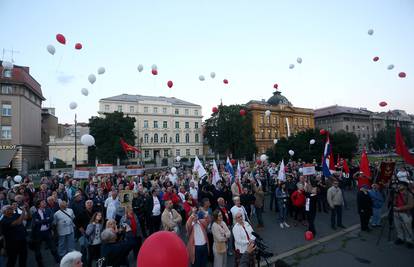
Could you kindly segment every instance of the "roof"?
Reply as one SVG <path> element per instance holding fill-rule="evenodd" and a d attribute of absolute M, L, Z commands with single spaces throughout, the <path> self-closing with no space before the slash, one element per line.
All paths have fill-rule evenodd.
<path fill-rule="evenodd" d="M 285 105 L 292 106 L 292 105 L 286 97 L 282 95 L 280 91 L 279 92 L 278 90 L 273 93 L 273 96 L 268 99 L 267 103 L 271 105 L 281 105 L 279 104 Z"/>
<path fill-rule="evenodd" d="M 342 106 L 334 105 L 335 106 L 330 106 L 318 109 L 315 109 L 314 118 L 343 114 L 358 115 L 365 116 L 369 116 L 374 113 L 364 108 L 358 108 Z"/>
<path fill-rule="evenodd" d="M 125 94 L 121 94 L 123 95 L 119 95 L 111 97 L 101 99 L 100 101 L 120 101 L 129 102 L 150 101 L 163 101 L 169 103 L 173 105 L 194 106 L 201 107 L 200 105 L 195 104 L 182 100 L 178 99 L 174 97 L 154 96 L 133 95 Z"/>

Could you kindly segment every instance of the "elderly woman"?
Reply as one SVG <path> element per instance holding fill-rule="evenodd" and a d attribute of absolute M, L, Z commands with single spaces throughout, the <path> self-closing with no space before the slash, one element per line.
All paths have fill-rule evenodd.
<path fill-rule="evenodd" d="M 238 212 L 235 217 L 236 224 L 234 226 L 232 230 L 235 242 L 236 254 L 235 261 L 235 266 L 239 266 L 240 260 L 247 251 L 248 246 L 257 238 L 252 234 L 253 230 L 250 224 L 243 220 L 243 214 L 240 212 Z M 248 266 L 254 266 L 254 259 L 253 255 L 249 255 L 249 262 Z"/>
<path fill-rule="evenodd" d="M 83 265 L 81 258 L 82 260 L 82 255 L 80 252 L 76 251 L 73 251 L 68 253 L 61 259 L 60 266 L 61 267 L 82 267 Z"/>
<path fill-rule="evenodd" d="M 223 267 L 227 266 L 227 243 L 231 235 L 231 233 L 226 224 L 223 220 L 223 216 L 220 210 L 215 210 L 213 213 L 213 217 L 214 221 L 212 225 L 212 229 L 211 230 L 213 235 L 214 241 L 213 245 L 214 261 L 214 267 Z"/>

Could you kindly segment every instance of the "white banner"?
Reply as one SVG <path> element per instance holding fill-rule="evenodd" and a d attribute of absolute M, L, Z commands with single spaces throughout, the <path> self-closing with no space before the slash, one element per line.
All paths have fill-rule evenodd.
<path fill-rule="evenodd" d="M 88 179 L 89 177 L 89 171 L 83 170 L 75 170 L 74 173 L 74 178 L 77 179 Z"/>
<path fill-rule="evenodd" d="M 307 167 L 303 167 L 302 170 L 303 175 L 314 175 L 316 174 L 315 167 L 316 166 L 311 166 Z"/>
<path fill-rule="evenodd" d="M 143 175 L 144 171 L 144 169 L 140 168 L 136 168 L 138 169 L 127 169 L 127 176 L 139 176 Z"/>
<path fill-rule="evenodd" d="M 108 165 L 104 164 L 106 165 L 97 165 L 97 174 L 112 174 L 113 172 L 113 166 L 109 164 Z"/>

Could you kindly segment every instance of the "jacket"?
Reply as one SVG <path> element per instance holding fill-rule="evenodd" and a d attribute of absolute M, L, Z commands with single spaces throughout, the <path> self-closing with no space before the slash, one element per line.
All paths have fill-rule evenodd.
<path fill-rule="evenodd" d="M 255 195 L 254 193 L 255 201 L 255 207 L 260 208 L 262 208 L 264 204 L 264 194 L 263 190 L 259 187 L 255 187 Z"/>
<path fill-rule="evenodd" d="M 136 235 L 138 237 L 143 237 L 142 230 L 142 228 L 139 221 L 137 216 L 134 214 L 135 219 L 136 223 L 137 230 Z M 124 214 L 120 220 L 120 225 L 124 224 L 124 223 L 130 226 L 131 228 L 131 220 L 125 215 Z"/>
<path fill-rule="evenodd" d="M 339 187 L 337 188 L 333 186 L 332 186 L 328 189 L 327 194 L 327 200 L 330 207 L 332 208 L 335 206 L 342 206 L 344 201 L 343 200 L 342 192 L 340 188 Z"/>
<path fill-rule="evenodd" d="M 215 222 L 213 223 L 211 228 L 214 241 L 213 246 L 214 248 L 216 243 L 217 242 L 225 242 L 230 238 L 231 234 L 231 233 L 227 226 L 225 222 L 223 221 L 220 226 L 219 224 Z"/>
<path fill-rule="evenodd" d="M 382 208 L 382 207 L 384 203 L 384 197 L 380 191 L 376 190 L 370 190 L 369 193 L 369 195 L 372 201 L 373 208 L 378 209 Z"/>
<path fill-rule="evenodd" d="M 85 234 L 88 240 L 88 242 L 90 245 L 94 242 L 93 241 L 95 238 L 96 230 L 95 232 L 96 227 L 99 227 L 100 229 L 99 233 L 103 233 L 101 232 L 105 229 L 103 229 L 103 225 L 101 224 L 94 224 L 90 223 L 89 225 L 88 223 L 86 230 L 85 229 Z"/>
<path fill-rule="evenodd" d="M 181 215 L 174 209 L 171 210 L 172 214 L 172 219 L 170 216 L 168 209 L 165 209 L 161 216 L 162 226 L 163 230 L 168 231 L 174 231 L 177 226 L 181 223 L 182 219 Z"/>
<path fill-rule="evenodd" d="M 50 231 L 53 221 L 53 215 L 51 210 L 47 208 L 43 211 L 43 220 L 41 217 L 37 209 L 32 215 L 32 238 L 36 240 L 39 236 L 42 225 L 46 225 L 48 227 L 48 231 Z"/>
<path fill-rule="evenodd" d="M 368 216 L 372 215 L 372 201 L 368 193 L 364 193 L 364 192 L 360 190 L 357 195 L 357 203 L 358 213 L 362 215 L 363 214 Z"/>
<path fill-rule="evenodd" d="M 129 231 L 126 235 L 124 240 L 113 243 L 103 243 L 101 249 L 101 254 L 105 259 L 105 265 L 107 266 L 118 267 L 124 265 L 128 265 L 128 254 L 133 248 L 136 244 L 135 239 Z"/>

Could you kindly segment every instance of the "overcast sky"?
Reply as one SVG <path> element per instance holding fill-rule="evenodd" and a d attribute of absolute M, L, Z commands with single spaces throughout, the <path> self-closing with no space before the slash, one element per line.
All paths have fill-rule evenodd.
<path fill-rule="evenodd" d="M 60 123 L 72 122 L 75 111 L 82 122 L 97 114 L 99 99 L 124 93 L 174 97 L 202 105 L 204 120 L 210 116 L 211 108 L 219 104 L 221 98 L 224 104 L 246 103 L 250 100 L 268 99 L 272 95 L 274 83 L 278 83 L 282 92 L 296 107 L 317 108 L 335 104 L 367 108 L 374 111 L 385 111 L 389 109 L 403 109 L 414 114 L 414 0 L 350 0 L 346 1 L 230 0 L 202 0 L 102 1 L 68 0 L 64 1 L 0 0 L 0 15 L 2 23 L 0 34 L 0 49 L 16 50 L 14 57 L 15 64 L 29 66 L 33 77 L 40 82 L 46 100 L 42 105 L 55 107 Z M 90 73 L 96 73 L 100 66 L 106 67 L 106 73 L 98 76 L 95 84 L 91 85 L 87 78 Z M 55 38 L 57 33 L 63 33 L 68 41 L 65 46 L 58 43 Z M 159 76 L 150 75 L 151 64 L 158 64 Z M 45 47 L 50 44 L 56 47 L 55 56 L 48 54 Z M 74 111 L 68 108 L 71 101 L 78 102 L 78 108 Z M 89 88 L 90 94 L 86 97 L 81 94 L 81 88 Z M 83 44 L 83 50 L 75 50 L 73 45 L 78 42 Z M 378 106 L 379 101 L 385 101 L 390 104 L 384 109 Z M 397 78 L 400 71 L 407 72 L 407 79 Z M 141 74 L 137 70 L 138 64 L 144 64 L 144 70 Z M 12 53 L 6 52 L 2 58 L 9 61 Z M 174 85 L 172 89 L 167 88 L 167 80 L 172 80 Z M 208 76 L 213 70 L 217 75 L 214 80 Z M 206 75 L 206 80 L 202 82 L 198 80 L 199 75 Z M 386 70 L 389 64 L 395 64 L 394 70 Z M 366 33 L 371 27 L 374 31 L 372 37 Z M 304 60 L 300 65 L 296 63 L 297 56 Z M 371 61 L 374 56 L 381 58 L 378 62 Z M 223 85 L 223 79 L 229 79 L 229 85 Z M 289 64 L 295 64 L 295 69 L 289 69 Z"/>

